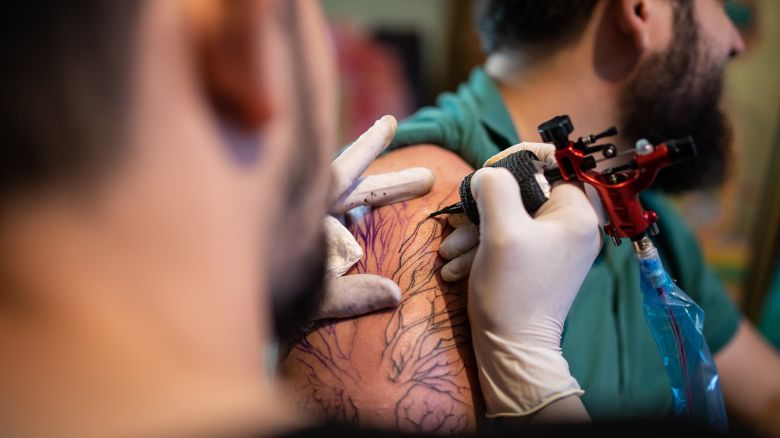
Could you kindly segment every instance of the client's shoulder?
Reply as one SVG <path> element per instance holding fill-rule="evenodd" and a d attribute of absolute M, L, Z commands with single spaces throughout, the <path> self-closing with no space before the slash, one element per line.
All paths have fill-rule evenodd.
<path fill-rule="evenodd" d="M 380 157 L 372 163 L 367 173 L 379 173 L 400 170 L 405 168 L 421 166 L 430 168 L 436 174 L 439 186 L 457 185 L 464 175 L 474 170 L 461 157 L 454 152 L 438 145 L 422 143 L 396 149 Z"/>
<path fill-rule="evenodd" d="M 281 364 L 282 374 L 288 379 L 296 399 L 306 410 L 329 420 L 415 432 L 454 432 L 473 430 L 478 416 L 476 384 L 466 313 L 465 284 L 446 284 L 437 275 L 442 263 L 436 252 L 446 230 L 446 220 L 428 218 L 429 213 L 458 199 L 457 191 L 460 182 L 472 169 L 455 154 L 437 146 L 422 145 L 400 149 L 383 156 L 372 164 L 367 173 L 380 173 L 418 166 L 430 167 L 437 177 L 432 191 L 423 197 L 352 215 L 351 229 L 366 253 L 350 273 L 370 273 L 383 275 L 396 281 L 402 289 L 402 301 L 398 308 L 347 320 L 324 322 L 299 340 Z"/>

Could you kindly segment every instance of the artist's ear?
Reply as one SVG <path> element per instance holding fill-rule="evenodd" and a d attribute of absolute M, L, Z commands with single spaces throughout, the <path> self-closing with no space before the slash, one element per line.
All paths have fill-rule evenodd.
<path fill-rule="evenodd" d="M 215 111 L 223 118 L 243 128 L 253 130 L 263 125 L 271 116 L 271 104 L 266 82 L 263 77 L 262 64 L 262 34 L 259 29 L 261 18 L 269 14 L 267 3 L 248 0 L 189 1 L 189 26 L 194 35 L 194 47 L 198 68 L 205 91 Z"/>
<path fill-rule="evenodd" d="M 653 12 L 654 2 L 647 0 L 615 0 L 615 12 L 617 21 L 618 29 L 628 41 L 632 43 L 637 52 L 641 54 L 650 49 L 651 41 L 651 33 L 650 19 Z"/>

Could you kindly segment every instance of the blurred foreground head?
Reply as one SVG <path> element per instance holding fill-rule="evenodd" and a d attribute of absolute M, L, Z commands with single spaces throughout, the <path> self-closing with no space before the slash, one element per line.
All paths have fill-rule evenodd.
<path fill-rule="evenodd" d="M 90 0 L 77 4 L 49 1 L 44 7 L 20 0 L 7 4 L 3 16 L 0 124 L 4 142 L 0 151 L 0 355 L 7 358 L 0 367 L 0 424 L 23 427 L 34 405 L 55 423 L 69 414 L 64 402 L 78 393 L 80 402 L 106 406 L 120 401 L 128 406 L 146 390 L 163 388 L 153 380 L 164 375 L 152 370 L 165 367 L 185 381 L 187 374 L 227 376 L 226 369 L 255 376 L 262 367 L 262 347 L 275 328 L 296 323 L 289 315 L 302 316 L 322 278 L 321 219 L 326 207 L 330 158 L 335 150 L 332 115 L 334 80 L 324 26 L 315 2 L 280 0 L 156 0 L 138 1 Z M 109 400 L 101 399 L 113 384 L 121 386 Z M 188 363 L 187 370 L 175 369 L 178 363 Z M 281 317 L 271 318 L 272 304 Z"/>
<path fill-rule="evenodd" d="M 665 169 L 660 175 L 655 186 L 670 193 L 717 185 L 725 178 L 732 133 L 725 116 L 719 107 L 724 70 L 728 60 L 744 50 L 744 44 L 736 28 L 725 12 L 725 2 L 720 0 L 478 0 L 477 23 L 489 60 L 513 64 L 518 75 L 537 65 L 565 64 L 569 83 L 581 85 L 575 98 L 587 97 L 592 108 L 614 105 L 614 119 L 605 123 L 618 123 L 623 138 L 630 144 L 643 137 L 655 144 L 668 139 L 692 135 L 701 153 L 694 164 Z M 598 83 L 611 90 L 613 99 L 601 98 L 596 84 L 581 80 L 590 75 L 596 77 Z M 565 102 L 557 102 L 560 113 L 569 111 Z M 595 131 L 603 129 L 606 125 L 588 128 Z"/>

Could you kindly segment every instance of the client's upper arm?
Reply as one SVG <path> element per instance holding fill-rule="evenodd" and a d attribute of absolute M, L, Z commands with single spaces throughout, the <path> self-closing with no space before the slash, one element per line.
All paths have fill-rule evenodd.
<path fill-rule="evenodd" d="M 376 209 L 362 217 L 355 218 L 351 228 L 366 254 L 350 273 L 374 273 L 390 277 L 401 286 L 402 302 L 398 308 L 351 319 L 323 322 L 295 344 L 281 364 L 281 373 L 288 381 L 296 399 L 306 410 L 324 418 L 356 425 L 389 428 L 412 432 L 457 432 L 474 429 L 480 411 L 466 312 L 466 285 L 443 283 L 437 272 L 443 263 L 436 253 L 445 231 L 446 219 L 427 219 L 429 212 L 457 201 L 459 181 L 472 169 L 455 155 L 436 146 L 419 146 L 398 150 L 378 159 L 369 169 L 370 173 L 386 172 L 414 166 L 427 166 L 436 173 L 436 182 L 431 192 L 424 197 Z"/>

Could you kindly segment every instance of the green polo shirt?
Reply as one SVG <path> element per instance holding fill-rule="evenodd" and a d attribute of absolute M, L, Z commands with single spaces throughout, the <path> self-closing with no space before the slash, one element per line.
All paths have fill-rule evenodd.
<path fill-rule="evenodd" d="M 662 416 L 671 414 L 672 396 L 661 358 L 643 315 L 638 268 L 630 245 L 624 244 L 618 247 L 607 241 L 583 284 L 568 316 L 562 343 L 563 353 L 569 363 L 571 371 L 586 393 L 582 399 L 593 419 L 641 416 Z M 520 140 L 495 83 L 484 71 L 476 68 L 468 82 L 460 85 L 456 93 L 445 93 L 438 98 L 436 106 L 422 109 L 400 125 L 392 147 L 426 143 L 438 144 L 457 153 L 474 167 L 479 167 L 491 156 Z M 737 329 L 741 316 L 722 286 L 705 264 L 696 241 L 673 207 L 658 193 L 646 193 L 641 196 L 645 207 L 657 211 L 660 216 L 661 235 L 655 240 L 667 269 L 680 286 L 705 310 L 704 335 L 714 355 L 727 344 Z"/>
<path fill-rule="evenodd" d="M 776 263 L 772 281 L 770 287 L 764 306 L 762 317 L 760 321 L 759 327 L 762 333 L 775 347 L 780 348 L 780 259 Z"/>

